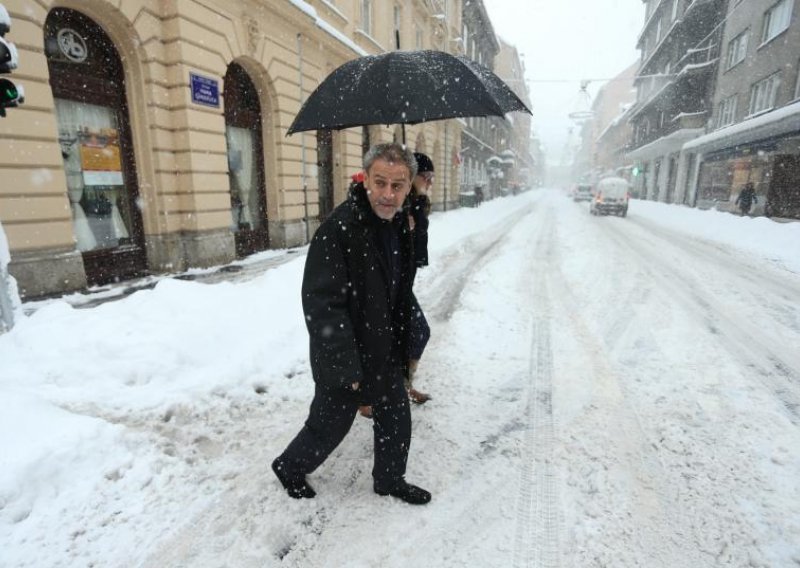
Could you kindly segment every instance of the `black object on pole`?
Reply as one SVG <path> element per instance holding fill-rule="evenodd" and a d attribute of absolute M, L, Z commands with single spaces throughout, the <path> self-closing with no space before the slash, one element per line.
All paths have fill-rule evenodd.
<path fill-rule="evenodd" d="M 16 47 L 13 43 L 6 41 L 5 34 L 9 32 L 11 28 L 11 19 L 4 5 L 0 3 L 0 74 L 9 74 L 18 67 L 18 55 Z M 6 117 L 6 109 L 16 107 L 20 104 L 24 103 L 24 89 L 21 85 L 17 85 L 12 81 L 8 79 L 0 79 L 0 117 Z"/>

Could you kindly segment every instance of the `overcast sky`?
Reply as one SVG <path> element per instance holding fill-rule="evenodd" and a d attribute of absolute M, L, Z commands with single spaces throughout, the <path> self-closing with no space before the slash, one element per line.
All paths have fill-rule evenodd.
<path fill-rule="evenodd" d="M 644 22 L 644 5 L 642 0 L 483 0 L 497 34 L 509 43 L 515 45 L 522 55 L 531 92 L 534 129 L 545 145 L 549 163 L 557 163 L 568 137 L 568 129 L 573 124 L 567 116 L 577 102 L 581 79 L 610 78 L 617 75 L 638 59 L 640 53 L 635 49 L 636 40 Z M 589 92 L 592 97 L 604 82 L 598 81 L 590 83 Z M 537 81 L 562 79 L 569 82 L 550 83 Z"/>

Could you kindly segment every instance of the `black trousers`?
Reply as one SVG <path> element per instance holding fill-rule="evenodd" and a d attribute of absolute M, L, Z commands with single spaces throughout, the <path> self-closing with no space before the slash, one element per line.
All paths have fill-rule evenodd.
<path fill-rule="evenodd" d="M 315 471 L 342 441 L 351 428 L 359 406 L 359 398 L 355 395 L 342 390 L 324 388 L 317 385 L 308 416 L 304 426 L 279 457 L 287 473 L 300 478 Z M 374 459 L 373 474 L 374 488 L 379 491 L 391 489 L 405 474 L 411 436 L 411 421 L 409 403 L 401 371 L 397 371 L 385 395 L 372 404 L 374 443 Z"/>

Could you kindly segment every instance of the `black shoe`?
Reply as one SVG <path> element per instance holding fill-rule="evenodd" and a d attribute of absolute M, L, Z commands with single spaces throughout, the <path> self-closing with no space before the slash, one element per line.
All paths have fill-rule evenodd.
<path fill-rule="evenodd" d="M 416 505 L 427 504 L 431 499 L 431 493 L 421 488 L 403 481 L 401 481 L 388 491 L 376 489 L 374 490 L 378 495 L 385 496 L 390 495 L 410 504 Z"/>
<path fill-rule="evenodd" d="M 289 475 L 283 463 L 280 458 L 276 458 L 272 463 L 272 469 L 275 474 L 287 492 L 290 497 L 297 499 L 308 498 L 312 498 L 316 496 L 316 492 L 305 480 L 304 476 L 300 478 L 293 477 Z"/>

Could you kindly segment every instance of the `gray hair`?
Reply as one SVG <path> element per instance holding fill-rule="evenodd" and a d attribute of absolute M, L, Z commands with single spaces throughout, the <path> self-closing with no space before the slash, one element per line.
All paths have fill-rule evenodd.
<path fill-rule="evenodd" d="M 392 162 L 401 162 L 407 166 L 410 174 L 410 179 L 413 180 L 417 172 L 417 161 L 412 151 L 405 146 L 397 143 L 383 143 L 372 146 L 363 158 L 363 170 L 368 173 L 370 168 L 375 161 L 380 159 Z"/>

